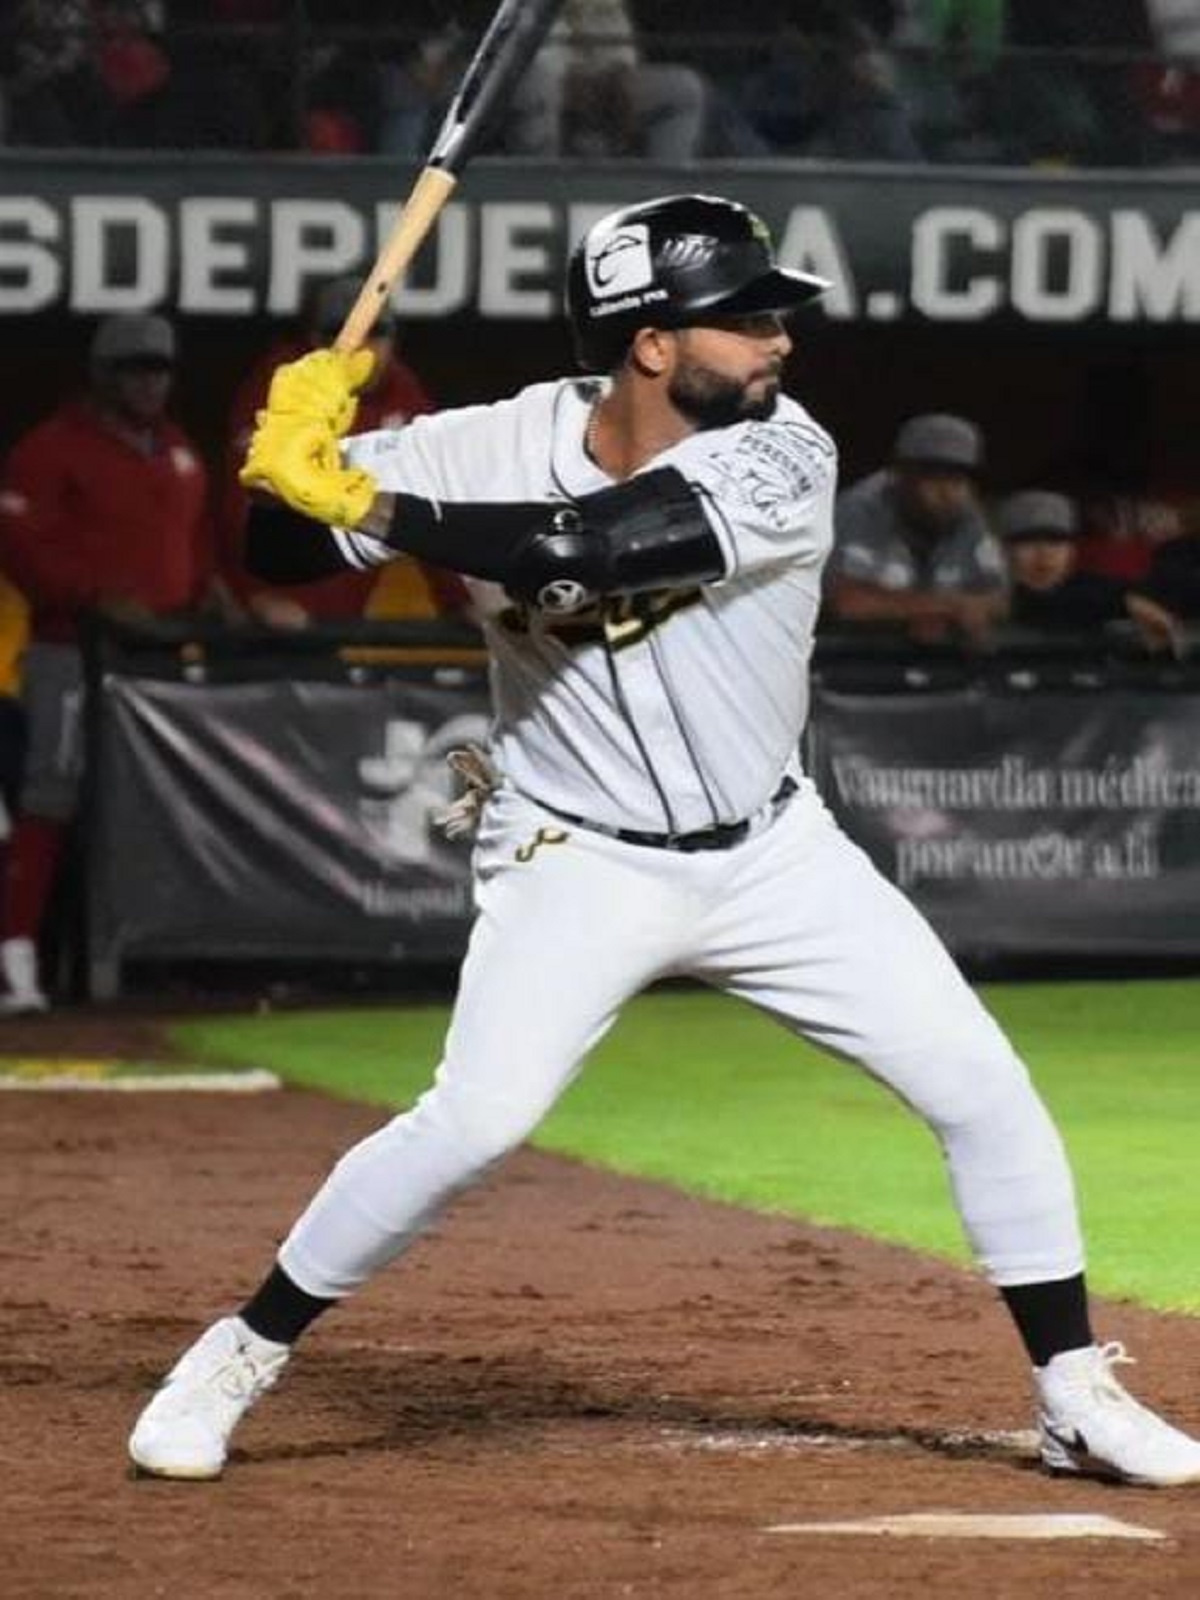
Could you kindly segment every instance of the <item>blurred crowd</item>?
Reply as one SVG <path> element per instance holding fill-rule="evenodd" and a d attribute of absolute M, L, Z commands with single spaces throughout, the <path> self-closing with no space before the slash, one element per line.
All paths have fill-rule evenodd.
<path fill-rule="evenodd" d="M 1072 165 L 1188 163 L 1200 156 L 1200 0 L 741 0 L 736 24 L 703 25 L 685 0 L 564 0 L 558 19 L 491 137 L 492 153 L 531 157 L 692 159 L 791 156 L 825 159 Z M 387 9 L 356 0 L 15 0 L 0 20 L 0 141 L 12 147 L 268 149 L 419 157 L 424 152 L 492 8 L 485 0 L 465 0 L 451 20 L 432 0 Z"/>
<path fill-rule="evenodd" d="M 1190 625 L 1200 620 L 1200 501 L 1112 495 L 1081 499 L 1044 485 L 994 486 L 988 481 L 984 434 L 971 420 L 946 412 L 908 417 L 897 432 L 887 460 L 877 470 L 843 488 L 836 503 L 834 551 L 826 572 L 825 625 L 857 633 L 881 633 L 923 645 L 952 644 L 975 652 L 1064 638 L 1083 646 L 1111 637 L 1114 623 L 1148 652 L 1178 658 L 1187 653 Z"/>

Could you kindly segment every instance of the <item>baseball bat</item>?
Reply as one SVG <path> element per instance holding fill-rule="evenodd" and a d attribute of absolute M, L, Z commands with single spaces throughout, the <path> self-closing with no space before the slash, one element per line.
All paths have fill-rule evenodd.
<path fill-rule="evenodd" d="M 529 63 L 547 31 L 561 0 L 502 0 L 456 90 L 424 166 L 409 195 L 332 347 L 346 354 L 362 346 L 399 277 L 406 270 L 453 191 L 490 118 Z"/>

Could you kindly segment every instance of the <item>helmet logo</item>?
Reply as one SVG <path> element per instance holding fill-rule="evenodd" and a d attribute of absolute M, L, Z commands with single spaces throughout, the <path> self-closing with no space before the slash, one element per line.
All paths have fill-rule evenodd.
<path fill-rule="evenodd" d="M 648 228 L 644 223 L 628 224 L 588 242 L 585 257 L 585 267 L 589 291 L 595 299 L 606 299 L 644 289 L 653 283 L 654 275 Z"/>
<path fill-rule="evenodd" d="M 559 578 L 546 583 L 537 593 L 536 603 L 540 609 L 560 615 L 567 615 L 582 609 L 595 597 L 584 585 L 573 579 Z"/>

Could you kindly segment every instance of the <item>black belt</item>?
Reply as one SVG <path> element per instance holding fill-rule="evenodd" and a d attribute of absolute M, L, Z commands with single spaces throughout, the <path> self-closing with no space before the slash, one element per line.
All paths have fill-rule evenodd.
<path fill-rule="evenodd" d="M 661 833 L 614 827 L 563 811 L 539 801 L 543 809 L 568 822 L 629 844 L 688 853 L 700 851 L 728 849 L 744 840 L 750 831 L 752 819 L 748 818 L 732 823 L 719 823 L 707 828 L 681 834 Z M 796 792 L 798 785 L 791 776 L 785 776 L 768 803 L 774 807 L 780 806 Z"/>

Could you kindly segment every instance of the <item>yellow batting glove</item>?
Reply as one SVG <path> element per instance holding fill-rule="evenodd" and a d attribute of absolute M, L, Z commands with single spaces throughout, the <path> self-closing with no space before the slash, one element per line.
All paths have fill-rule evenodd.
<path fill-rule="evenodd" d="M 338 438 L 350 429 L 356 409 L 356 395 L 370 379 L 375 359 L 370 349 L 363 349 L 347 354 L 331 349 L 319 349 L 277 368 L 270 384 L 266 409 L 269 414 L 297 416 L 325 423 Z"/>
<path fill-rule="evenodd" d="M 294 414 L 275 414 L 269 409 L 258 413 L 258 421 L 239 480 L 247 488 L 268 491 L 300 513 L 329 525 L 352 528 L 368 514 L 379 488 L 373 476 L 362 470 L 343 466 L 337 441 L 328 423 Z"/>

